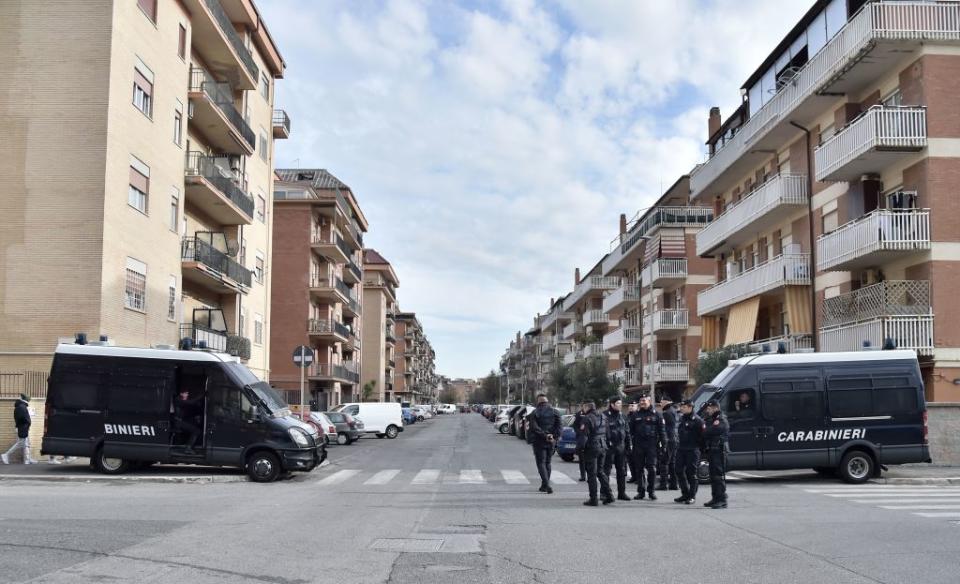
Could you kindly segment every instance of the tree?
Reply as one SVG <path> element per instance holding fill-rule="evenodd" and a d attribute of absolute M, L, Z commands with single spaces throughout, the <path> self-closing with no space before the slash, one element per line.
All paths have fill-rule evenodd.
<path fill-rule="evenodd" d="M 439 397 L 439 401 L 442 403 L 447 403 L 451 404 L 456 403 L 457 399 L 457 391 L 451 388 L 447 388 L 440 392 Z"/>
<path fill-rule="evenodd" d="M 574 406 L 584 401 L 592 401 L 599 406 L 607 401 L 609 397 L 617 394 L 618 384 L 610 377 L 605 359 L 591 358 L 568 365 L 557 364 L 552 371 L 550 380 L 554 390 L 554 397 L 557 404 L 569 407 Z"/>
<path fill-rule="evenodd" d="M 376 387 L 377 381 L 375 380 L 370 380 L 363 386 L 362 393 L 362 401 L 372 401 L 371 397 Z"/>
<path fill-rule="evenodd" d="M 499 380 L 496 374 L 492 370 L 488 375 L 482 379 L 481 383 L 476 387 L 469 398 L 471 403 L 488 404 L 496 403 L 498 399 L 499 385 Z"/>
<path fill-rule="evenodd" d="M 710 351 L 704 352 L 695 364 L 693 375 L 697 386 L 710 382 L 718 374 L 727 367 L 729 360 L 737 358 L 743 351 L 743 346 L 729 346 Z"/>

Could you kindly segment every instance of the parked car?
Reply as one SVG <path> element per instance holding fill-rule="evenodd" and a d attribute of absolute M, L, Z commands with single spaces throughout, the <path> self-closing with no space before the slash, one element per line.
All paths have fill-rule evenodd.
<path fill-rule="evenodd" d="M 567 462 L 573 462 L 576 454 L 576 432 L 573 423 L 575 419 L 575 415 L 569 414 L 562 415 L 562 430 L 560 439 L 557 444 L 557 452 L 561 459 Z"/>
<path fill-rule="evenodd" d="M 404 428 L 404 424 L 401 405 L 395 402 L 355 402 L 345 403 L 336 407 L 331 411 L 344 413 L 363 421 L 365 433 L 375 434 L 379 438 L 385 437 L 395 439 Z"/>
<path fill-rule="evenodd" d="M 513 427 L 513 432 L 510 432 L 520 439 L 525 439 L 525 428 L 526 416 L 533 411 L 534 407 L 530 405 L 524 405 L 515 412 L 512 419 Z"/>
<path fill-rule="evenodd" d="M 417 417 L 411 408 L 401 408 L 403 417 L 403 423 L 411 425 L 417 423 Z"/>
<path fill-rule="evenodd" d="M 427 419 L 432 419 L 433 415 L 428 409 L 420 406 L 412 407 L 412 409 L 417 418 L 417 421 L 423 421 Z"/>
<path fill-rule="evenodd" d="M 512 416 L 521 406 L 512 406 L 500 412 L 494 422 L 494 427 L 502 434 L 506 434 L 511 433 L 511 422 Z"/>
<path fill-rule="evenodd" d="M 325 415 L 334 426 L 337 432 L 336 437 L 330 439 L 340 445 L 348 445 L 358 440 L 362 436 L 364 427 L 362 421 L 347 414 L 339 412 L 326 412 Z"/>
<path fill-rule="evenodd" d="M 324 413 L 312 411 L 308 411 L 306 416 L 302 417 L 301 419 L 318 431 L 323 438 L 325 444 L 336 443 L 338 439 L 338 432 L 335 425 Z M 301 417 L 297 414 L 293 414 L 299 418 Z"/>

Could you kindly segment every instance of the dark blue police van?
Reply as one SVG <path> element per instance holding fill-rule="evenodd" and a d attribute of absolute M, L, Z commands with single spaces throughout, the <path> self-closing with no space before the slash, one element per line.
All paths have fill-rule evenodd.
<path fill-rule="evenodd" d="M 93 344 L 60 344 L 56 349 L 48 384 L 42 454 L 90 457 L 93 468 L 107 474 L 119 474 L 133 467 L 155 463 L 179 463 L 244 468 L 253 481 L 270 483 L 286 471 L 310 471 L 326 459 L 325 443 L 313 428 L 292 416 L 283 398 L 233 356 L 202 350 L 124 348 Z M 191 407 L 178 406 L 178 396 L 188 397 L 181 402 Z"/>
<path fill-rule="evenodd" d="M 695 410 L 699 411 L 708 399 L 717 399 L 730 423 L 728 470 L 750 470 L 811 468 L 822 474 L 837 474 L 847 482 L 860 483 L 880 474 L 885 466 L 908 463 L 931 462 L 927 437 L 927 417 L 922 379 L 916 354 L 908 349 L 857 352 L 778 354 L 766 354 L 731 360 L 726 368 L 709 383 L 700 387 L 694 396 Z"/>

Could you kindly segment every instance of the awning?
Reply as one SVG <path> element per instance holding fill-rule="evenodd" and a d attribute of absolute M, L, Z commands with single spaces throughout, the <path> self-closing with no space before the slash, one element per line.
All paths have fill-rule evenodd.
<path fill-rule="evenodd" d="M 810 288 L 807 286 L 789 286 L 785 287 L 786 309 L 790 333 L 801 333 L 813 334 L 812 323 Z"/>
<path fill-rule="evenodd" d="M 704 351 L 712 351 L 719 348 L 719 324 L 718 317 L 714 316 L 705 316 L 701 318 L 701 349 Z"/>
<path fill-rule="evenodd" d="M 760 300 L 760 296 L 756 296 L 732 306 L 728 315 L 728 320 L 724 345 L 728 346 L 747 343 L 753 340 L 756 327 Z"/>

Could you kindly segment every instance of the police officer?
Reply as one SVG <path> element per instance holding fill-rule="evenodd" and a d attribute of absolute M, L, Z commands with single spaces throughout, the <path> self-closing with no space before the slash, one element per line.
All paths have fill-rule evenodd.
<path fill-rule="evenodd" d="M 639 407 L 629 422 L 629 431 L 633 441 L 632 445 L 633 455 L 636 461 L 636 468 L 639 473 L 637 485 L 638 493 L 633 499 L 638 500 L 644 499 L 645 494 L 652 500 L 656 500 L 655 487 L 657 452 L 661 444 L 666 442 L 664 422 L 662 416 L 652 406 L 650 396 L 642 396 L 639 403 Z"/>
<path fill-rule="evenodd" d="M 703 505 L 715 509 L 727 508 L 727 500 L 725 479 L 726 461 L 726 450 L 729 437 L 729 424 L 727 419 L 720 409 L 719 402 L 715 400 L 709 400 L 705 407 L 705 413 L 703 438 L 706 450 L 706 457 L 708 461 L 711 486 L 711 499 Z"/>
<path fill-rule="evenodd" d="M 639 472 L 636 467 L 636 458 L 632 452 L 632 443 L 630 443 L 631 449 L 627 458 L 630 471 L 630 477 L 627 482 L 630 483 L 636 483 L 639 478 Z M 628 411 L 626 415 L 628 422 L 628 428 L 629 426 L 629 421 L 637 409 L 637 404 L 635 401 L 631 401 L 628 405 Z"/>
<path fill-rule="evenodd" d="M 681 492 L 681 496 L 674 499 L 676 503 L 692 504 L 695 500 L 699 484 L 697 474 L 700 457 L 700 449 L 704 428 L 704 421 L 694 413 L 693 402 L 689 400 L 683 400 L 679 407 L 681 415 L 677 424 L 678 439 L 677 444 L 676 472 Z"/>
<path fill-rule="evenodd" d="M 677 490 L 678 488 L 675 464 L 678 446 L 677 421 L 677 414 L 673 402 L 665 398 L 660 403 L 662 416 L 664 420 L 666 444 L 658 464 L 659 481 L 658 490 Z"/>
<path fill-rule="evenodd" d="M 528 425 L 528 432 L 532 434 L 531 443 L 533 447 L 537 469 L 541 479 L 541 485 L 538 491 L 550 494 L 554 492 L 550 485 L 551 461 L 557 442 L 561 434 L 561 418 L 550 404 L 545 394 L 538 394 L 536 409 L 527 417 Z"/>
<path fill-rule="evenodd" d="M 578 437 L 578 447 L 583 451 L 589 494 L 589 499 L 582 504 L 589 506 L 598 506 L 597 488 L 598 478 L 600 483 L 600 493 L 603 497 L 603 504 L 610 504 L 615 500 L 611 493 L 608 478 L 603 472 L 603 468 L 598 468 L 598 463 L 603 459 L 606 448 L 606 435 L 605 420 L 603 416 L 597 413 L 593 402 L 584 402 L 583 407 L 585 412 L 581 418 L 577 431 Z"/>
<path fill-rule="evenodd" d="M 608 482 L 612 468 L 616 468 L 617 476 L 618 500 L 631 501 L 626 492 L 626 479 L 627 465 L 626 460 L 631 447 L 628 422 L 622 411 L 622 400 L 618 395 L 609 399 L 608 409 L 604 414 L 607 430 L 606 434 L 607 440 L 607 450 L 604 456 L 603 474 L 607 476 Z"/>
<path fill-rule="evenodd" d="M 575 450 L 578 461 L 580 475 L 579 482 L 584 482 L 587 480 L 583 450 L 580 448 L 578 439 L 578 445 Z M 584 405 L 583 404 L 575 415 L 573 423 L 573 427 L 577 436 L 579 436 L 579 430 L 582 418 L 585 413 Z"/>

